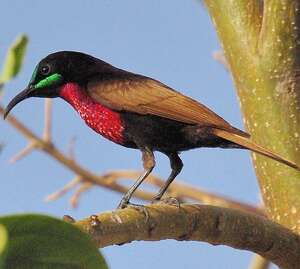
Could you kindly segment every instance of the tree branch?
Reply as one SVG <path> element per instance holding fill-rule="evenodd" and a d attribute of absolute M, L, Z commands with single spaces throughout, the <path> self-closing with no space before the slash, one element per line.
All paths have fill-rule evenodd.
<path fill-rule="evenodd" d="M 260 216 L 236 210 L 204 205 L 188 204 L 183 204 L 179 207 L 159 204 L 153 204 L 145 207 L 149 215 L 148 220 L 143 213 L 133 208 L 128 208 L 91 216 L 90 218 L 75 222 L 76 226 L 90 234 L 95 241 L 98 247 L 103 247 L 118 244 L 122 244 L 137 240 L 154 241 L 169 239 L 173 239 L 181 241 L 203 241 L 215 245 L 223 244 L 234 248 L 253 251 L 276 264 L 282 268 L 293 269 L 300 268 L 300 237 L 289 230 Z"/>

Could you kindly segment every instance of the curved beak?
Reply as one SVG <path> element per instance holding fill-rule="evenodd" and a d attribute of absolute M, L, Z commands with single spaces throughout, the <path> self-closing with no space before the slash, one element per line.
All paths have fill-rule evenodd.
<path fill-rule="evenodd" d="M 4 119 L 6 118 L 9 113 L 17 104 L 26 99 L 33 96 L 34 87 L 30 86 L 29 86 L 16 96 L 12 99 L 6 108 L 4 114 Z"/>

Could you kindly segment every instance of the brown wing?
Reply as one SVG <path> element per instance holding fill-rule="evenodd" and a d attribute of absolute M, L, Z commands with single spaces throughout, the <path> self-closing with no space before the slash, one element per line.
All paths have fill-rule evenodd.
<path fill-rule="evenodd" d="M 203 105 L 192 99 L 180 93 L 157 81 L 149 78 L 139 78 L 134 80 L 130 79 L 126 80 L 101 82 L 90 82 L 88 85 L 88 92 L 91 97 L 98 102 L 112 109 L 120 111 L 128 111 L 143 114 L 150 114 L 190 124 L 197 124 L 205 126 L 217 127 L 223 129 L 239 133 L 239 130 L 234 128 L 227 122 L 215 113 Z"/>

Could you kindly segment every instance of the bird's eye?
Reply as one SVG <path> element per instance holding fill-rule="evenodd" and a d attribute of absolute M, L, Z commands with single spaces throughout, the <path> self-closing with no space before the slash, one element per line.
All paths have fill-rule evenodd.
<path fill-rule="evenodd" d="M 51 68 L 49 64 L 45 64 L 47 65 L 42 66 L 41 70 L 40 68 L 40 73 L 44 76 L 46 76 L 50 74 L 51 70 Z"/>

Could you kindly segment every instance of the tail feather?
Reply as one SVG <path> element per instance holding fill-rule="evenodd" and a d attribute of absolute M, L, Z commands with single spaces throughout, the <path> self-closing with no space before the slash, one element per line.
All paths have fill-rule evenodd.
<path fill-rule="evenodd" d="M 273 152 L 253 142 L 248 138 L 244 136 L 242 136 L 236 133 L 232 133 L 228 131 L 220 129 L 213 129 L 213 134 L 217 136 L 222 138 L 239 145 L 243 147 L 252 151 L 268 157 L 282 163 L 287 165 L 299 171 L 300 171 L 300 166 L 293 162 L 288 160 Z"/>

